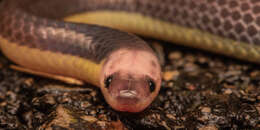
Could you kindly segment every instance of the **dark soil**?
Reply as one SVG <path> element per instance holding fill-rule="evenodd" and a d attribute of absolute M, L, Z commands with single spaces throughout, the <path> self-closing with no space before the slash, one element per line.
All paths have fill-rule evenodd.
<path fill-rule="evenodd" d="M 59 81 L 48 79 L 19 72 L 9 69 L 10 62 L 1 54 L 0 59 L 0 129 L 67 129 L 71 128 L 78 129 L 166 129 L 182 129 L 186 128 L 191 129 L 251 129 L 260 128 L 260 69 L 258 65 L 237 60 L 223 56 L 216 55 L 198 50 L 171 45 L 168 43 L 163 43 L 165 49 L 166 63 L 163 68 L 164 72 L 164 78 L 161 91 L 158 97 L 148 109 L 141 113 L 133 114 L 116 112 L 108 106 L 98 88 L 89 85 L 79 86 L 66 84 Z"/>

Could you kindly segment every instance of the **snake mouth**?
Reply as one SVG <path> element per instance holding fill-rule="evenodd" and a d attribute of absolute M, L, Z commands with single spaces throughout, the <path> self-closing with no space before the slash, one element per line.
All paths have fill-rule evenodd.
<path fill-rule="evenodd" d="M 137 96 L 137 92 L 134 90 L 121 90 L 120 89 L 119 94 L 118 98 L 133 99 L 135 99 Z"/>
<path fill-rule="evenodd" d="M 109 97 L 108 95 L 106 99 L 112 107 L 119 111 L 125 111 L 130 112 L 142 110 L 146 107 L 142 106 L 147 106 L 143 104 L 147 104 L 147 100 L 151 98 L 151 92 L 149 87 L 149 83 L 147 79 L 148 78 L 143 77 L 143 78 L 138 77 L 134 77 L 134 76 L 130 74 L 125 74 L 115 73 L 105 78 L 105 88 L 107 89 Z M 150 104 L 151 103 L 149 102 L 148 106 Z"/>
<path fill-rule="evenodd" d="M 135 90 L 121 90 L 118 92 L 114 94 L 116 95 L 111 96 L 113 99 L 115 103 L 116 101 L 115 105 L 117 109 L 117 110 L 122 111 L 132 111 L 136 109 L 137 107 L 138 109 L 138 104 L 140 104 L 142 100 L 140 99 L 142 99 L 139 95 Z M 117 95 L 119 96 L 114 96 Z"/>
<path fill-rule="evenodd" d="M 120 96 L 117 96 L 116 99 L 118 102 L 120 104 L 125 106 L 130 105 L 134 105 L 140 101 L 140 100 L 141 99 L 137 98 L 137 94 L 133 95 L 132 93 L 123 93 L 125 94 L 120 94 Z"/>

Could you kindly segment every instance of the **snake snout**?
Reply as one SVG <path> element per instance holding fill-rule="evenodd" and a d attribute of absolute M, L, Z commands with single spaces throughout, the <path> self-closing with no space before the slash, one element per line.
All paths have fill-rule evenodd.
<path fill-rule="evenodd" d="M 105 98 L 110 105 L 115 109 L 119 111 L 135 112 L 139 112 L 145 109 L 154 99 L 158 93 L 160 89 L 161 79 L 161 70 L 156 56 L 148 50 L 128 49 L 120 49 L 120 50 L 113 52 L 104 63 L 104 65 L 101 73 L 102 75 L 100 79 L 101 89 Z"/>
<path fill-rule="evenodd" d="M 114 73 L 116 74 L 112 74 L 112 76 L 108 76 L 104 82 L 109 95 L 109 100 L 111 100 L 107 102 L 113 102 L 111 106 L 116 106 L 115 108 L 120 111 L 125 111 L 130 112 L 138 110 L 139 111 L 145 109 L 147 105 L 145 104 L 149 104 L 153 101 L 152 100 L 153 91 L 151 91 L 150 86 L 150 80 L 147 80 L 146 76 L 140 77 L 139 76 L 134 78 L 134 76 L 130 74 Z"/>

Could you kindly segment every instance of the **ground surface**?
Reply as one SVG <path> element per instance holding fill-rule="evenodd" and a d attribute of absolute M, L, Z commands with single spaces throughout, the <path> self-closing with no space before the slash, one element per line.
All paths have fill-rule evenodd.
<path fill-rule="evenodd" d="M 193 49 L 180 47 L 163 43 L 165 50 L 166 64 L 163 68 L 164 74 L 164 79 L 161 91 L 155 102 L 144 112 L 136 114 L 120 113 L 113 110 L 107 105 L 98 89 L 90 85 L 78 86 L 65 84 L 61 82 L 15 71 L 8 68 L 11 62 L 6 59 L 2 54 L 0 57 L 0 129 L 42 129 L 46 128 L 51 129 L 106 129 L 173 129 L 193 128 L 200 129 L 247 128 L 251 129 L 260 127 L 260 68 L 256 65 L 209 53 Z"/>

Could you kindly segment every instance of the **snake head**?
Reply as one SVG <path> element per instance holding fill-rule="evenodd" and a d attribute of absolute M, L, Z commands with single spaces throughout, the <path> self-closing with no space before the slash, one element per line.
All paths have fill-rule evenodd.
<path fill-rule="evenodd" d="M 102 70 L 100 82 L 101 86 L 101 90 L 106 100 L 111 107 L 116 110 L 126 112 L 139 112 L 144 110 L 155 98 L 158 94 L 161 84 L 161 70 L 160 65 L 157 58 L 154 54 L 149 51 L 128 49 L 121 49 L 112 53 L 104 64 Z"/>

